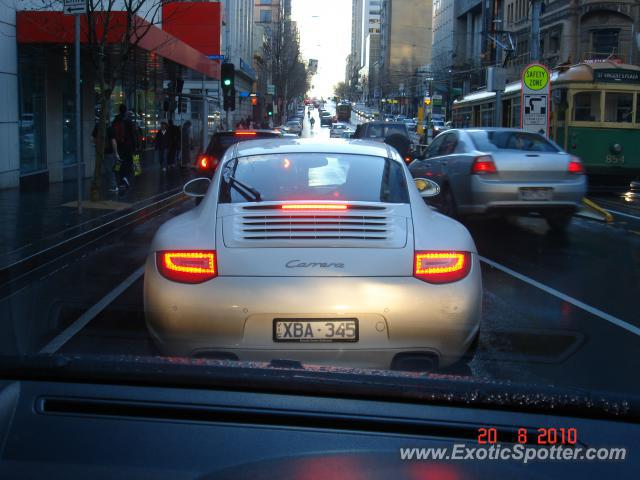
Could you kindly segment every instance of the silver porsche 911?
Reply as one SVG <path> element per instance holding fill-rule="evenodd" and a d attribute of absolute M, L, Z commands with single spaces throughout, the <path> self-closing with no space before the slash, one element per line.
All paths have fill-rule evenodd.
<path fill-rule="evenodd" d="M 468 359 L 478 340 L 482 291 L 480 266 L 475 244 L 465 226 L 427 207 L 422 198 L 437 194 L 440 187 L 429 179 L 413 179 L 397 152 L 385 144 L 355 140 L 298 140 L 278 139 L 244 142 L 228 149 L 212 179 L 195 179 L 184 187 L 187 194 L 203 197 L 198 207 L 165 223 L 156 234 L 145 266 L 144 299 L 148 330 L 164 354 L 265 361 L 279 359 L 347 366 L 417 370 L 430 370 Z"/>

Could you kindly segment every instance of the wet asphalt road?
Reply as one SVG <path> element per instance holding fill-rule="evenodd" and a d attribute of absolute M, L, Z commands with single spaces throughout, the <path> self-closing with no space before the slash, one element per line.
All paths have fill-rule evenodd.
<path fill-rule="evenodd" d="M 604 193 L 599 196 L 606 208 L 627 214 L 616 216 L 612 225 L 576 217 L 565 235 L 549 233 L 544 220 L 529 218 L 465 222 L 476 242 L 480 255 L 487 260 L 482 266 L 484 293 L 483 320 L 478 351 L 470 366 L 471 374 L 479 377 L 548 385 L 571 386 L 611 392 L 640 394 L 637 376 L 640 364 L 640 205 L 624 203 L 617 194 Z M 2 296 L 0 310 L 9 314 L 0 321 L 0 352 L 9 354 L 39 352 L 69 326 L 76 325 L 79 318 L 143 265 L 153 234 L 164 221 L 192 207 L 194 201 L 188 200 L 171 207 L 135 227 L 118 232 L 79 254 L 55 263 L 24 287 Z M 62 353 L 157 355 L 146 331 L 142 303 L 142 280 L 141 276 L 104 304 L 104 309 L 87 320 L 55 349 Z M 328 137 L 328 128 L 321 128 L 318 120 L 312 133 L 306 121 L 303 136 Z"/>

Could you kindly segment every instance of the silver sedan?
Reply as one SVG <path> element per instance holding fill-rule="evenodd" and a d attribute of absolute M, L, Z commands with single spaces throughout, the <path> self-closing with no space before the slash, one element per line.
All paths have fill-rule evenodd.
<path fill-rule="evenodd" d="M 195 179 L 185 186 L 185 193 L 204 198 L 196 208 L 165 223 L 156 234 L 145 266 L 144 299 L 147 327 L 159 347 L 165 354 L 262 361 L 282 359 L 347 366 L 428 370 L 467 359 L 477 343 L 481 314 L 482 292 L 480 265 L 475 245 L 466 227 L 426 206 L 422 198 L 439 193 L 437 184 L 424 179 L 413 180 L 400 155 L 385 144 L 363 141 L 333 140 L 329 141 L 276 139 L 244 142 L 228 149 L 212 179 Z"/>
<path fill-rule="evenodd" d="M 586 193 L 587 183 L 583 165 L 579 159 L 566 153 L 555 143 L 538 134 L 515 129 L 498 129 L 487 128 L 450 130 L 439 135 L 430 145 L 425 159 L 414 161 L 409 167 L 413 177 L 424 177 L 436 180 L 442 188 L 439 204 L 442 211 L 450 216 L 480 214 L 535 214 L 544 216 L 551 227 L 560 230 L 567 227 Z"/>

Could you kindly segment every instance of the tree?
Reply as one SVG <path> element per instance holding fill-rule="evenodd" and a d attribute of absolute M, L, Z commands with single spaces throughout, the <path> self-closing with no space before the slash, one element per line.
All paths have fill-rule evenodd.
<path fill-rule="evenodd" d="M 334 91 L 335 95 L 342 99 L 346 99 L 350 97 L 350 92 L 351 90 L 349 86 L 346 82 L 338 82 L 334 87 Z"/>
<path fill-rule="evenodd" d="M 97 113 L 98 111 L 95 164 L 91 189 L 91 200 L 98 200 L 101 188 L 105 141 L 108 118 L 107 106 L 117 82 L 123 80 L 125 72 L 132 59 L 132 54 L 140 42 L 155 24 L 161 20 L 161 7 L 167 0 L 87 0 L 87 29 L 88 47 L 95 71 L 95 86 L 98 97 Z M 113 37 L 118 38 L 114 46 Z"/>
<path fill-rule="evenodd" d="M 285 18 L 276 23 L 273 34 L 271 50 L 272 60 L 272 73 L 273 83 L 276 88 L 277 94 L 283 105 L 287 105 L 291 99 L 304 95 L 309 89 L 310 84 L 309 80 L 310 76 L 305 65 L 301 59 L 298 29 L 290 19 Z M 283 112 L 280 110 L 278 114 L 282 116 Z"/>

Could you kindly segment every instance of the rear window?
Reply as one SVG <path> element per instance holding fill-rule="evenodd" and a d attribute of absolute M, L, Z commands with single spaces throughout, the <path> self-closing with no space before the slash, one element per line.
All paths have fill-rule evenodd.
<path fill-rule="evenodd" d="M 501 150 L 513 150 L 556 153 L 559 149 L 542 136 L 534 133 L 507 131 L 472 131 L 468 133 L 472 139 L 477 149 L 481 151 L 493 152 Z"/>
<path fill-rule="evenodd" d="M 255 135 L 248 134 L 246 135 L 237 135 L 233 133 L 229 134 L 216 135 L 213 139 L 207 153 L 212 155 L 211 148 L 221 149 L 224 153 L 231 145 L 241 142 L 251 140 L 270 138 L 279 138 L 278 134 L 271 132 L 255 132 Z"/>
<path fill-rule="evenodd" d="M 242 203 L 257 200 L 255 194 L 245 188 L 249 187 L 260 194 L 260 201 L 313 200 L 354 201 L 397 203 L 409 203 L 405 174 L 401 165 L 387 158 L 359 155 L 305 153 L 303 154 L 269 154 L 252 156 L 235 159 L 225 164 L 221 177 L 220 203 Z"/>
<path fill-rule="evenodd" d="M 407 136 L 407 129 L 405 124 L 372 124 L 368 126 L 366 132 L 366 138 L 385 138 L 393 134 L 399 134 Z"/>

